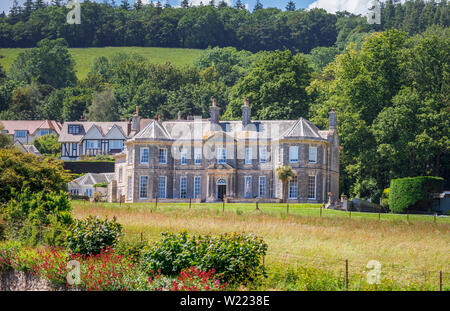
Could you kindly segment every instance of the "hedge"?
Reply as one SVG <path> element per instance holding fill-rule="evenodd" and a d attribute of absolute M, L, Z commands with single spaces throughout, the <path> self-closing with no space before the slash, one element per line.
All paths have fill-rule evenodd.
<path fill-rule="evenodd" d="M 391 212 L 398 213 L 406 212 L 408 210 L 429 210 L 432 206 L 432 194 L 443 191 L 444 179 L 439 177 L 423 176 L 418 177 L 394 179 L 390 182 L 389 205 Z"/>

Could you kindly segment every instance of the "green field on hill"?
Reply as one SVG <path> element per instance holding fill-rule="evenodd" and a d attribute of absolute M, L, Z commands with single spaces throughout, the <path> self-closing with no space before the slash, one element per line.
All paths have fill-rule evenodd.
<path fill-rule="evenodd" d="M 96 57 L 103 56 L 107 57 L 117 52 L 128 53 L 135 53 L 144 57 L 154 63 L 161 63 L 170 62 L 176 66 L 192 65 L 202 50 L 190 49 L 168 48 L 142 47 L 104 47 L 102 48 L 71 48 L 69 50 L 76 63 L 75 69 L 76 69 L 78 78 L 82 79 L 87 76 L 92 62 Z M 0 63 L 7 71 L 11 64 L 18 55 L 18 54 L 27 49 L 13 48 L 0 48 L 0 55 L 4 57 L 0 59 Z"/>

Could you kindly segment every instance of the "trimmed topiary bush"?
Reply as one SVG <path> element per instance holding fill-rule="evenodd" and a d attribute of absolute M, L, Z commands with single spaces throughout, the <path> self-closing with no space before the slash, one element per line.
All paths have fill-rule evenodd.
<path fill-rule="evenodd" d="M 224 282 L 231 285 L 236 285 L 243 284 L 248 285 L 253 283 L 266 275 L 262 261 L 267 249 L 267 245 L 262 239 L 250 234 L 249 235 L 233 234 L 223 234 L 219 236 L 188 235 L 184 232 L 179 234 L 163 233 L 163 239 L 157 243 L 146 252 L 143 259 L 143 267 L 149 273 L 160 270 L 162 274 L 175 276 L 185 269 L 193 266 L 201 270 L 206 271 L 214 269 Z"/>
<path fill-rule="evenodd" d="M 422 176 L 418 177 L 395 179 L 391 180 L 389 198 L 389 206 L 392 213 L 402 213 L 408 210 L 420 210 L 425 211 L 431 209 L 432 205 L 432 194 L 438 192 L 442 191 L 444 183 L 444 178 L 427 176 Z"/>
<path fill-rule="evenodd" d="M 87 219 L 81 220 L 75 220 L 75 223 L 70 226 L 67 236 L 67 247 L 74 253 L 78 253 L 83 255 L 96 254 L 100 254 L 101 250 L 110 247 L 114 247 L 117 243 L 122 234 L 122 226 L 117 222 L 115 217 L 111 220 L 106 218 L 102 219 L 98 217 L 89 216 Z"/>

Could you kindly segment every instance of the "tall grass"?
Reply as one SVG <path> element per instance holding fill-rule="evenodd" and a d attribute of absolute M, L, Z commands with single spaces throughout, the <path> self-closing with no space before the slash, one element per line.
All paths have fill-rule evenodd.
<path fill-rule="evenodd" d="M 320 218 L 316 207 L 290 206 L 289 216 L 280 207 L 260 204 L 261 211 L 255 211 L 253 207 L 245 205 L 227 205 L 224 213 L 220 204 L 210 205 L 203 204 L 191 208 L 175 204 L 158 204 L 158 209 L 150 204 L 133 204 L 127 205 L 86 203 L 74 202 L 74 215 L 78 218 L 83 218 L 89 215 L 116 216 L 119 222 L 124 225 L 127 238 L 133 239 L 139 238 L 141 231 L 144 237 L 150 241 L 160 240 L 160 232 L 167 231 L 177 232 L 185 230 L 192 233 L 213 234 L 228 232 L 251 232 L 264 238 L 269 247 L 265 263 L 270 272 L 267 281 L 263 286 L 268 289 L 303 289 L 329 287 L 328 289 L 340 289 L 346 258 L 349 262 L 349 272 L 351 276 L 351 289 L 374 289 L 365 282 L 368 261 L 377 259 L 382 265 L 383 282 L 377 289 L 438 289 L 438 271 L 444 270 L 444 284 L 448 283 L 450 256 L 449 234 L 450 225 L 446 220 L 435 223 L 432 217 L 410 218 L 408 223 L 401 215 L 384 215 L 381 221 L 376 218 L 352 215 L 351 219 L 341 212 L 332 211 L 339 214 L 328 214 Z M 283 278 L 294 280 L 283 284 Z M 301 213 L 302 209 L 307 209 L 306 213 Z M 294 279 L 290 274 L 298 275 Z"/>

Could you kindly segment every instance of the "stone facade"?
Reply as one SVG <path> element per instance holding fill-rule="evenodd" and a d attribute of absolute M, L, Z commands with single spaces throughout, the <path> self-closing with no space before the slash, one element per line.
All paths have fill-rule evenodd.
<path fill-rule="evenodd" d="M 322 131 L 310 122 L 302 118 L 297 120 L 257 121 L 250 119 L 250 106 L 246 99 L 243 108 L 243 121 L 219 121 L 219 110 L 214 101 L 211 110 L 212 118 L 168 121 L 153 120 L 135 136 L 125 142 L 125 151 L 115 156 L 115 181 L 110 187 L 110 200 L 126 202 L 152 202 L 156 200 L 185 201 L 195 199 L 205 202 L 216 202 L 225 199 L 234 202 L 258 201 L 275 202 L 281 199 L 281 182 L 276 177 L 276 167 L 280 165 L 292 166 L 297 177 L 288 184 L 288 202 L 306 202 L 317 203 L 327 201 L 337 201 L 339 197 L 339 138 L 337 134 L 335 112 L 331 110 L 329 129 Z"/>

